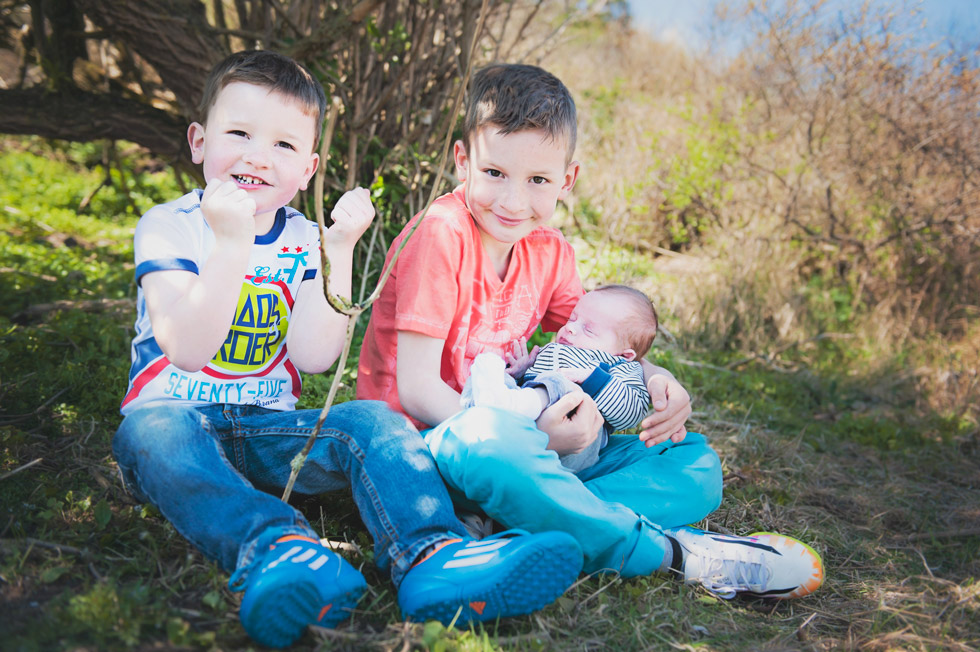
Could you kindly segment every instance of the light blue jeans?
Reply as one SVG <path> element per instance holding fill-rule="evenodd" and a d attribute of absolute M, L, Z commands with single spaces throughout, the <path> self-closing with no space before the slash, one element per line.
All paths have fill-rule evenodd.
<path fill-rule="evenodd" d="M 320 410 L 277 411 L 251 406 L 221 404 L 202 407 L 159 406 L 140 409 L 126 416 L 113 439 L 113 453 L 128 487 L 138 499 L 154 504 L 185 538 L 229 573 L 235 571 L 234 584 L 244 583 L 249 570 L 269 544 L 287 533 L 319 538 L 302 514 L 279 498 L 288 480 L 292 458 L 302 449 L 318 418 Z M 390 571 L 396 587 L 417 556 L 431 544 L 465 530 L 454 515 L 451 500 L 420 435 L 405 417 L 390 411 L 382 401 L 354 401 L 333 405 L 293 489 L 300 494 L 314 494 L 351 487 L 358 512 L 374 539 L 377 566 Z M 258 488 L 279 492 L 273 496 Z"/>
<path fill-rule="evenodd" d="M 546 449 L 549 437 L 529 418 L 498 408 L 474 407 L 459 413 L 425 434 L 425 439 L 456 503 L 469 510 L 478 507 L 503 526 L 537 532 L 559 529 L 575 537 L 585 553 L 585 572 L 614 571 L 626 577 L 647 575 L 661 569 L 665 554 L 664 529 L 699 521 L 720 506 L 722 491 L 721 461 L 701 434 L 691 433 L 679 444 L 669 442 L 648 448 L 634 435 L 612 435 L 607 446 L 600 451 L 598 462 L 576 474 L 563 467 L 556 453 Z"/>

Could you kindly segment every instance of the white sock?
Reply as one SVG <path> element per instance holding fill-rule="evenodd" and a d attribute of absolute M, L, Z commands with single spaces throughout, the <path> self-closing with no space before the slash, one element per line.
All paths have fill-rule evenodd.
<path fill-rule="evenodd" d="M 490 354 L 480 354 L 475 359 L 470 371 L 473 405 L 495 407 L 511 410 L 535 420 L 543 410 L 543 402 L 534 388 L 508 388 L 506 380 L 507 376 L 503 359 L 498 356 Z"/>

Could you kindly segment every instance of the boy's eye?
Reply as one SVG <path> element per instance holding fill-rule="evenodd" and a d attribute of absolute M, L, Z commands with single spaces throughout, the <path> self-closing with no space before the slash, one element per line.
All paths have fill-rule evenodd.
<path fill-rule="evenodd" d="M 228 133 L 235 136 L 247 137 L 247 133 L 241 130 L 230 130 Z"/>
<path fill-rule="evenodd" d="M 488 175 L 494 178 L 498 178 L 502 176 L 502 174 L 499 170 L 493 169 L 489 169 L 485 171 Z"/>
<path fill-rule="evenodd" d="M 542 184 L 547 183 L 547 179 L 543 177 L 539 176 L 535 176 L 531 178 L 531 182 L 537 185 L 541 185 Z"/>
<path fill-rule="evenodd" d="M 293 150 L 297 149 L 291 144 L 287 142 L 283 141 L 279 141 L 278 146 L 279 146 L 286 149 Z"/>

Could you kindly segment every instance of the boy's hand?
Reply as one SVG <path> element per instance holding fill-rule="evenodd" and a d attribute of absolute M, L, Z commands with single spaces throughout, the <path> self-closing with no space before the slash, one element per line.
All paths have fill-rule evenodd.
<path fill-rule="evenodd" d="M 564 368 L 559 370 L 566 378 L 575 383 L 580 384 L 584 382 L 591 374 L 596 369 L 595 365 L 590 367 L 580 368 Z"/>
<path fill-rule="evenodd" d="M 201 199 L 201 211 L 217 240 L 245 241 L 250 245 L 254 242 L 255 232 L 255 219 L 256 204 L 246 191 L 240 188 L 232 181 L 221 181 L 216 178 L 208 182 Z"/>
<path fill-rule="evenodd" d="M 572 392 L 562 397 L 552 405 L 543 411 L 536 422 L 539 429 L 549 435 L 549 444 L 547 448 L 563 455 L 581 452 L 598 436 L 603 420 L 593 399 L 583 392 Z"/>
<path fill-rule="evenodd" d="M 641 423 L 641 431 L 638 437 L 649 447 L 659 444 L 669 439 L 677 444 L 684 439 L 687 433 L 685 424 L 692 411 L 689 393 L 674 379 L 663 375 L 654 375 L 649 378 L 647 385 L 653 410 Z"/>
<path fill-rule="evenodd" d="M 504 352 L 504 357 L 507 373 L 516 379 L 520 378 L 525 374 L 527 370 L 534 362 L 541 348 L 535 345 L 529 354 L 527 347 L 527 340 L 523 337 L 512 342 L 510 350 Z"/>
<path fill-rule="evenodd" d="M 371 223 L 375 215 L 375 209 L 371 201 L 370 194 L 367 189 L 359 187 L 343 193 L 331 212 L 332 225 L 327 229 L 324 245 L 345 246 L 351 248 L 363 234 Z"/>

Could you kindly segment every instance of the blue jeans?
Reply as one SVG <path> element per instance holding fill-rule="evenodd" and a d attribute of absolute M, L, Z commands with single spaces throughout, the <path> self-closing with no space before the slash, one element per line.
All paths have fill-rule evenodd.
<path fill-rule="evenodd" d="M 113 439 L 113 453 L 128 487 L 138 499 L 154 504 L 185 538 L 227 572 L 237 571 L 235 581 L 244 581 L 249 570 L 269 544 L 287 533 L 319 538 L 300 511 L 256 486 L 281 493 L 289 478 L 291 459 L 302 449 L 318 418 L 320 410 L 277 411 L 251 406 L 220 404 L 194 408 L 168 405 L 137 410 L 126 416 Z M 333 405 L 293 488 L 300 494 L 314 494 L 351 487 L 360 515 L 374 539 L 377 566 L 389 570 L 396 586 L 419 554 L 430 545 L 464 529 L 454 515 L 451 500 L 420 435 L 404 416 L 394 413 L 381 401 L 354 401 Z"/>
<path fill-rule="evenodd" d="M 585 555 L 585 572 L 616 571 L 626 577 L 647 575 L 661 569 L 665 554 L 664 529 L 699 521 L 721 505 L 722 479 L 720 460 L 701 434 L 689 433 L 681 444 L 665 443 L 647 449 L 636 435 L 612 435 L 596 464 L 576 474 L 563 467 L 556 452 L 547 450 L 548 436 L 530 418 L 497 408 L 473 407 L 459 413 L 425 434 L 425 439 L 455 501 L 467 509 L 478 507 L 503 526 L 537 532 L 556 529 L 575 536 Z"/>

